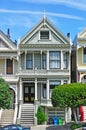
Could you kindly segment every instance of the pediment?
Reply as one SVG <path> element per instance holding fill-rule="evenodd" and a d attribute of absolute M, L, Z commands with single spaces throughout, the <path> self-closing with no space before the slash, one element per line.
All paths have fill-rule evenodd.
<path fill-rule="evenodd" d="M 80 32 L 78 36 L 80 37 L 78 38 L 86 38 L 86 28 L 84 29 Z"/>
<path fill-rule="evenodd" d="M 9 47 L 1 38 L 0 41 L 0 49 L 9 49 Z"/>
<path fill-rule="evenodd" d="M 0 29 L 0 50 L 4 50 L 2 51 L 7 50 L 12 50 L 10 49 L 15 50 L 16 49 L 16 45 L 9 39 L 11 38 L 8 38 Z"/>
<path fill-rule="evenodd" d="M 20 39 L 20 44 L 36 44 L 34 43 L 38 44 L 46 42 L 47 44 L 50 43 L 50 40 L 53 45 L 53 43 L 60 44 L 70 44 L 69 39 L 65 36 L 57 29 L 56 28 L 51 22 L 50 24 L 50 22 L 46 17 L 44 20 L 44 18 L 33 28 L 31 28 L 33 29 L 29 31 L 25 36 Z M 43 31 L 49 31 L 49 39 L 45 40 L 47 39 L 42 39 L 41 41 L 40 36 L 40 32 Z"/>

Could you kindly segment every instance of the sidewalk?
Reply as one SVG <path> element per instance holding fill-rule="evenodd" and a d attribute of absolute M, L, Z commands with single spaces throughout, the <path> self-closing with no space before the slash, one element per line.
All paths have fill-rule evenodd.
<path fill-rule="evenodd" d="M 47 125 L 38 125 L 36 126 L 31 126 L 31 130 L 47 130 L 45 129 L 49 126 Z"/>
<path fill-rule="evenodd" d="M 70 130 L 69 126 L 67 125 L 55 125 L 57 126 L 53 125 L 36 125 L 38 126 L 33 126 L 32 125 L 31 130 Z"/>

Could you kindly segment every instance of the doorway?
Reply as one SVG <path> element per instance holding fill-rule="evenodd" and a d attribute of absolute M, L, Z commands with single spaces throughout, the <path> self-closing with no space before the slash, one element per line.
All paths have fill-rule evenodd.
<path fill-rule="evenodd" d="M 24 88 L 24 103 L 34 103 L 35 93 L 35 84 L 33 83 L 25 83 L 23 84 Z"/>

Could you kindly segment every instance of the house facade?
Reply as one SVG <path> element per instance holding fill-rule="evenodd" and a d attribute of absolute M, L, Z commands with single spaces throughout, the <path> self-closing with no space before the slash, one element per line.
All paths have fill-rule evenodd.
<path fill-rule="evenodd" d="M 13 43 L 10 39 L 9 28 L 8 31 L 6 32 L 8 32 L 6 36 L 0 29 L 0 77 L 5 79 L 6 83 L 7 81 L 10 86 L 10 90 L 12 94 L 11 102 L 10 104 L 10 108 L 13 109 L 13 111 L 6 111 L 5 114 L 8 113 L 7 117 L 8 116 L 9 118 L 9 113 L 12 113 L 10 112 L 14 113 L 14 108 L 15 109 L 18 110 L 16 109 L 17 107 L 17 100 L 18 102 L 17 95 L 17 86 L 19 78 L 18 75 L 18 67 L 17 52 L 17 47 L 14 42 Z M 7 120 L 9 119 L 2 119 L 0 122 L 0 124 L 2 124 L 2 120 L 6 121 Z M 2 109 L 0 112 L 0 118 L 2 114 Z M 15 110 L 15 117 L 17 113 Z M 11 120 L 14 122 L 13 120 L 15 119 Z M 13 115 L 14 117 L 14 114 Z"/>
<path fill-rule="evenodd" d="M 64 110 L 63 108 L 57 109 L 53 108 L 51 101 L 51 97 L 52 91 L 53 90 L 55 86 L 57 86 L 61 84 L 67 84 L 71 82 L 71 44 L 70 39 L 62 34 L 47 18 L 43 17 L 36 25 L 19 40 L 18 43 L 17 48 L 9 39 L 8 41 L 9 38 L 3 36 L 6 41 L 3 41 L 3 43 L 7 43 L 6 45 L 8 50 L 5 49 L 3 55 L 0 60 L 1 60 L 2 65 L 1 63 L 0 66 L 4 67 L 3 70 L 6 72 L 2 72 L 2 69 L 0 71 L 3 78 L 10 83 L 10 86 L 14 92 L 13 102 L 15 107 L 14 108 L 15 114 L 14 119 L 14 123 L 19 123 L 23 125 L 30 125 L 37 124 L 37 120 L 35 116 L 38 106 L 41 105 L 44 111 L 47 115 L 48 119 L 52 118 L 52 119 L 56 116 L 60 117 L 64 120 L 65 118 L 67 122 L 71 120 L 71 114 L 70 109 L 68 109 Z M 11 75 L 6 73 L 7 71 L 7 67 L 6 65 L 11 64 L 11 58 L 13 61 L 13 68 L 14 66 L 13 72 Z M 5 66 L 3 66 L 2 60 L 4 62 Z M 1 55 L 2 55 L 2 51 L 0 51 Z M 1 42 L 2 40 L 2 35 L 1 37 Z M 8 52 L 6 56 L 6 51 Z M 66 110 L 66 114 L 65 116 L 65 112 Z M 9 71 L 11 71 L 10 68 Z M 11 46 L 12 43 L 12 48 Z"/>
<path fill-rule="evenodd" d="M 77 82 L 79 82 L 86 83 L 86 29 L 84 29 L 84 30 L 77 34 L 76 41 L 77 45 L 76 43 L 76 68 L 77 78 Z"/>

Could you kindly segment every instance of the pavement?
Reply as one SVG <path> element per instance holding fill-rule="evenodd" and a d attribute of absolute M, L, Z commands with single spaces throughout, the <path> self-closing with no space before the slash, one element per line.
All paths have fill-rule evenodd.
<path fill-rule="evenodd" d="M 31 130 L 70 130 L 70 126 L 68 125 L 56 125 L 58 126 L 52 125 L 38 125 L 36 126 L 31 126 Z"/>

